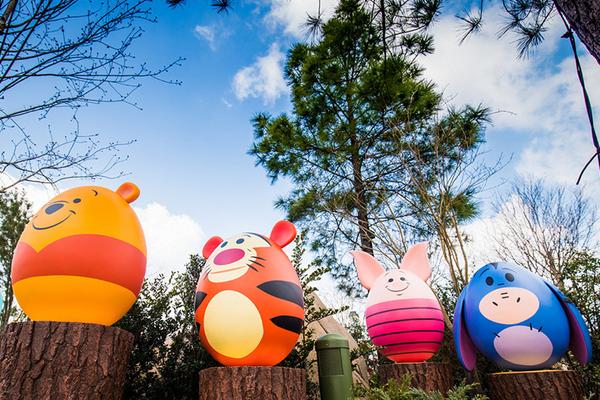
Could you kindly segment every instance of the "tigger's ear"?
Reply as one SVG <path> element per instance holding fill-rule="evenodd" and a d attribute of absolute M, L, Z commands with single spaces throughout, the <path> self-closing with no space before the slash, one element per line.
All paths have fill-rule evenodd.
<path fill-rule="evenodd" d="M 292 223 L 288 221 L 282 220 L 275 224 L 270 235 L 270 239 L 277 245 L 282 248 L 286 246 L 294 240 L 297 234 L 296 228 Z"/>
<path fill-rule="evenodd" d="M 216 236 L 212 236 L 206 243 L 203 248 L 202 252 L 202 256 L 207 260 L 214 251 L 223 241 L 222 237 Z"/>
<path fill-rule="evenodd" d="M 115 192 L 120 195 L 127 203 L 132 203 L 138 198 L 140 194 L 140 190 L 137 185 L 131 182 L 126 182 L 119 186 L 119 188 Z"/>

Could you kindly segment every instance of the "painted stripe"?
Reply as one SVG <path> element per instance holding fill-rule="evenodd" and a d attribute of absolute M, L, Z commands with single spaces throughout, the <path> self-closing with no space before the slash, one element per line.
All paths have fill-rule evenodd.
<path fill-rule="evenodd" d="M 443 333 L 444 329 L 444 324 L 442 320 L 434 319 L 426 320 L 420 319 L 410 319 L 412 320 L 400 321 L 396 320 L 388 322 L 388 323 L 375 326 L 367 325 L 368 332 L 370 337 L 378 336 L 390 332 L 399 332 L 422 331 L 434 331 Z"/>
<path fill-rule="evenodd" d="M 404 299 L 402 300 L 395 300 L 378 303 L 370 306 L 366 309 L 366 317 L 369 318 L 381 312 L 388 312 L 389 310 L 398 309 L 425 308 L 430 308 L 440 310 L 440 307 L 436 299 Z"/>
<path fill-rule="evenodd" d="M 366 322 L 368 326 L 374 326 L 392 321 L 406 320 L 424 318 L 431 318 L 443 320 L 443 315 L 441 310 L 424 309 L 414 309 L 402 310 L 390 310 L 390 312 L 380 313 L 370 318 L 367 318 Z"/>
<path fill-rule="evenodd" d="M 303 291 L 297 284 L 288 281 L 272 280 L 258 285 L 259 289 L 268 294 L 277 298 L 291 302 L 298 305 L 299 307 L 304 308 Z"/>
<path fill-rule="evenodd" d="M 207 294 L 201 291 L 199 291 L 195 293 L 194 303 L 195 311 L 197 311 L 201 304 L 204 300 L 206 298 Z"/>
<path fill-rule="evenodd" d="M 418 341 L 414 342 L 408 342 L 392 344 L 388 346 L 383 350 L 383 354 L 387 356 L 389 354 L 396 354 L 402 352 L 435 352 L 441 347 L 441 342 L 437 341 Z"/>
<path fill-rule="evenodd" d="M 381 346 L 392 346 L 405 344 L 428 343 L 434 343 L 438 345 L 442 342 L 443 338 L 443 334 L 438 334 L 438 336 L 428 337 L 408 337 L 400 333 L 396 333 L 387 335 L 383 336 L 380 336 L 376 338 L 372 338 L 372 342 L 376 345 Z"/>
<path fill-rule="evenodd" d="M 272 322 L 277 326 L 281 328 L 298 334 L 301 332 L 303 324 L 303 320 L 299 318 L 291 316 L 278 316 L 271 319 Z"/>

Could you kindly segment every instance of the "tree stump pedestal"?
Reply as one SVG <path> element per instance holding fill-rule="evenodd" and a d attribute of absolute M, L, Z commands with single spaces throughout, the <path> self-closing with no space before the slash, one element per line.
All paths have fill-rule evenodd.
<path fill-rule="evenodd" d="M 73 400 L 80 399 L 121 399 L 128 363 L 134 340 L 134 335 L 118 328 L 92 324 L 56 322 L 25 322 L 9 324 L 0 335 L 0 398 L 13 400 L 30 399 L 42 400 L 49 399 Z"/>
<path fill-rule="evenodd" d="M 444 395 L 453 387 L 452 370 L 448 363 L 428 362 L 422 362 L 420 363 L 400 363 L 380 365 L 378 369 L 380 379 L 383 384 L 392 379 L 400 381 L 409 373 L 412 378 L 411 386 L 425 391 L 431 393 L 437 391 Z"/>
<path fill-rule="evenodd" d="M 244 367 L 217 367 L 200 370 L 200 400 L 306 400 L 306 374 L 305 369 L 277 367 L 267 367 L 248 366 Z"/>
<path fill-rule="evenodd" d="M 584 398 L 584 391 L 581 377 L 575 371 L 551 370 L 543 370 L 541 371 L 531 371 L 509 372 L 496 373 L 487 375 L 487 383 L 489 394 L 491 400 L 507 400 L 517 399 L 540 400 L 579 400 Z"/>

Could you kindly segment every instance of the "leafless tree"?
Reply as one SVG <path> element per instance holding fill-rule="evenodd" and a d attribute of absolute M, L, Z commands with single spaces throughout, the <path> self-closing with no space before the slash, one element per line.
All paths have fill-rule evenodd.
<path fill-rule="evenodd" d="M 47 145 L 38 145 L 31 134 L 23 128 L 22 117 L 29 116 L 44 118 L 53 109 L 70 108 L 75 116 L 78 108 L 92 104 L 122 102 L 137 106 L 130 96 L 140 85 L 140 78 L 151 78 L 166 81 L 163 74 L 180 63 L 180 58 L 156 70 L 136 61 L 132 52 L 132 45 L 143 34 L 143 24 L 154 21 L 149 6 L 150 0 L 104 0 L 92 1 L 70 0 L 0 0 L 0 131 L 4 145 L 0 160 L 0 172 L 11 175 L 17 181 L 26 181 L 52 183 L 72 177 L 103 177 L 124 158 L 118 156 L 118 148 L 126 143 L 101 143 L 96 135 L 82 134 L 76 122 L 74 133 L 51 134 Z M 14 184 L 14 179 L 11 184 L 0 186 L 3 190 Z M 93 165 L 99 160 L 109 160 L 99 165 Z"/>
<path fill-rule="evenodd" d="M 500 228 L 492 236 L 497 248 L 498 256 L 502 259 L 516 263 L 552 280 L 560 289 L 564 290 L 564 270 L 580 252 L 592 245 L 596 222 L 596 207 L 584 196 L 584 192 L 578 188 L 567 190 L 563 187 L 546 185 L 543 181 L 530 179 L 515 183 L 509 193 L 499 196 L 495 203 Z"/>

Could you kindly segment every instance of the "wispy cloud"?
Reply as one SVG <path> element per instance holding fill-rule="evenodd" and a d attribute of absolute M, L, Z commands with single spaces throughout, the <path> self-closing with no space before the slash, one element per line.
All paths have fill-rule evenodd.
<path fill-rule="evenodd" d="M 237 99 L 242 101 L 250 97 L 255 98 L 261 98 L 267 104 L 271 104 L 286 92 L 287 88 L 283 73 L 284 54 L 282 53 L 278 44 L 274 42 L 271 46 L 267 55 L 258 57 L 252 65 L 244 67 L 238 71 L 234 77 L 232 84 L 233 90 Z"/>
<path fill-rule="evenodd" d="M 270 9 L 265 18 L 267 25 L 273 27 L 283 27 L 284 33 L 299 39 L 305 38 L 306 34 L 305 24 L 308 15 L 316 16 L 319 9 L 319 0 L 267 0 L 270 4 Z M 339 1 L 340 0 L 321 0 L 321 10 L 322 18 L 326 20 L 332 16 Z"/>
<path fill-rule="evenodd" d="M 216 32 L 215 34 L 216 29 L 215 26 L 201 25 L 196 25 L 194 29 L 195 35 L 200 39 L 205 40 L 212 51 L 217 51 Z"/>

